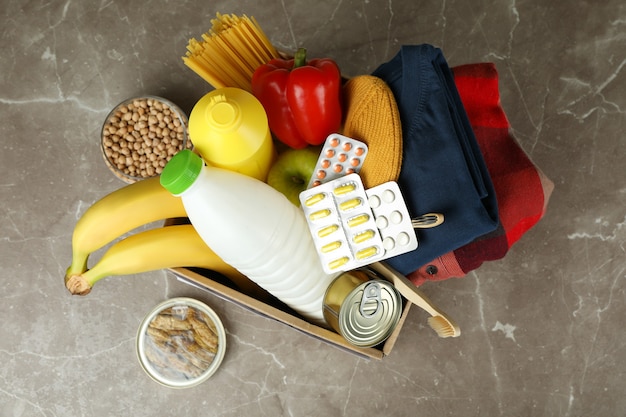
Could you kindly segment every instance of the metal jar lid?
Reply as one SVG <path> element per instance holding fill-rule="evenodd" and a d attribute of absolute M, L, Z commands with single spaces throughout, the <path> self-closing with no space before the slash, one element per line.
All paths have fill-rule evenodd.
<path fill-rule="evenodd" d="M 356 287 L 344 300 L 339 311 L 338 324 L 340 333 L 348 342 L 360 347 L 370 347 L 375 346 L 387 339 L 391 334 L 400 320 L 402 309 L 402 303 L 401 296 L 393 285 L 386 281 L 376 279 L 365 282 Z"/>

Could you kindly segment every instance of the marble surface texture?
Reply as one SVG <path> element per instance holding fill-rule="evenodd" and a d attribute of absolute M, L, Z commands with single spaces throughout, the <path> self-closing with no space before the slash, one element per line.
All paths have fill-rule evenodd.
<path fill-rule="evenodd" d="M 617 416 L 626 414 L 626 338 L 620 328 L 626 314 L 626 152 L 626 7 L 622 1 L 477 1 L 341 0 L 143 1 L 4 1 L 0 27 L 0 284 L 3 315 L 0 342 L 0 416 L 271 416 Z M 489 61 L 498 65 L 503 106 L 521 146 L 557 185 L 545 218 L 524 236 L 504 259 L 486 264 L 464 278 L 424 284 L 423 291 L 460 323 L 464 333 L 457 339 L 439 339 L 426 325 L 427 314 L 414 307 L 390 356 L 379 362 L 353 356 L 179 281 L 165 271 L 106 278 L 86 297 L 70 296 L 61 279 L 70 261 L 71 234 L 78 217 L 97 199 L 123 185 L 104 165 L 98 148 L 99 130 L 109 109 L 125 98 L 146 93 L 168 97 L 188 111 L 211 87 L 181 62 L 188 40 L 207 31 L 216 12 L 253 15 L 277 47 L 291 52 L 304 44 L 312 55 L 334 57 L 346 76 L 368 73 L 395 54 L 402 44 L 430 43 L 441 48 L 450 65 Z M 143 316 L 159 302 L 175 296 L 193 296 L 210 304 L 223 319 L 228 335 L 228 352 L 220 369 L 209 381 L 190 390 L 171 390 L 152 383 L 137 363 L 134 348 L 136 331 Z"/>

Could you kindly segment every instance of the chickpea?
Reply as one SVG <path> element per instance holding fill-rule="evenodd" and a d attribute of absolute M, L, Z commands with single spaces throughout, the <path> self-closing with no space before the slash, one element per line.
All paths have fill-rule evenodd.
<path fill-rule="evenodd" d="M 175 154 L 183 148 L 183 141 L 186 127 L 177 116 L 177 113 L 166 104 L 156 99 L 136 99 L 131 102 L 116 109 L 105 123 L 102 132 L 102 143 L 104 156 L 108 159 L 112 166 L 117 168 L 123 173 L 136 177 L 147 177 L 160 174 L 167 161 Z"/>

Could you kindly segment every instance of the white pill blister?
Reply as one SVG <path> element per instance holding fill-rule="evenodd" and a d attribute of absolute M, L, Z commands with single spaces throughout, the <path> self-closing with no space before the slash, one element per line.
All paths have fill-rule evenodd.
<path fill-rule="evenodd" d="M 385 252 L 382 239 L 377 227 L 374 215 L 369 205 L 368 198 L 359 174 L 349 174 L 304 191 L 300 195 L 301 206 L 305 214 L 316 248 L 324 269 L 328 273 L 346 271 L 369 264 L 381 259 Z"/>
<path fill-rule="evenodd" d="M 328 273 L 350 270 L 414 250 L 418 247 L 418 241 L 405 203 L 397 183 L 392 181 L 365 190 L 359 174 L 350 174 L 304 191 L 300 195 L 301 206 L 305 214 L 316 248 L 324 269 Z"/>
<path fill-rule="evenodd" d="M 411 223 L 411 219 L 407 208 L 398 185 L 395 181 L 391 181 L 366 190 L 370 207 L 373 212 L 377 226 L 383 242 L 383 247 L 385 251 L 384 259 L 414 250 L 418 247 L 418 242 L 415 231 Z"/>
<path fill-rule="evenodd" d="M 359 172 L 368 151 L 367 145 L 360 141 L 335 133 L 328 136 L 321 151 L 314 171 L 307 188 L 315 187 L 346 175 Z"/>

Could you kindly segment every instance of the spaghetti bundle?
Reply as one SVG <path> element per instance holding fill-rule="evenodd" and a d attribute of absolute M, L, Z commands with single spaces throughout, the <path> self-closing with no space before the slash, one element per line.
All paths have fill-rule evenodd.
<path fill-rule="evenodd" d="M 251 79 L 255 69 L 272 59 L 281 57 L 253 17 L 230 15 L 222 15 L 218 13 L 216 18 L 211 20 L 212 28 L 206 33 L 202 35 L 202 40 L 190 39 L 187 48 L 187 52 L 183 60 L 185 64 L 215 88 L 230 87 L 237 87 L 251 92 Z"/>

